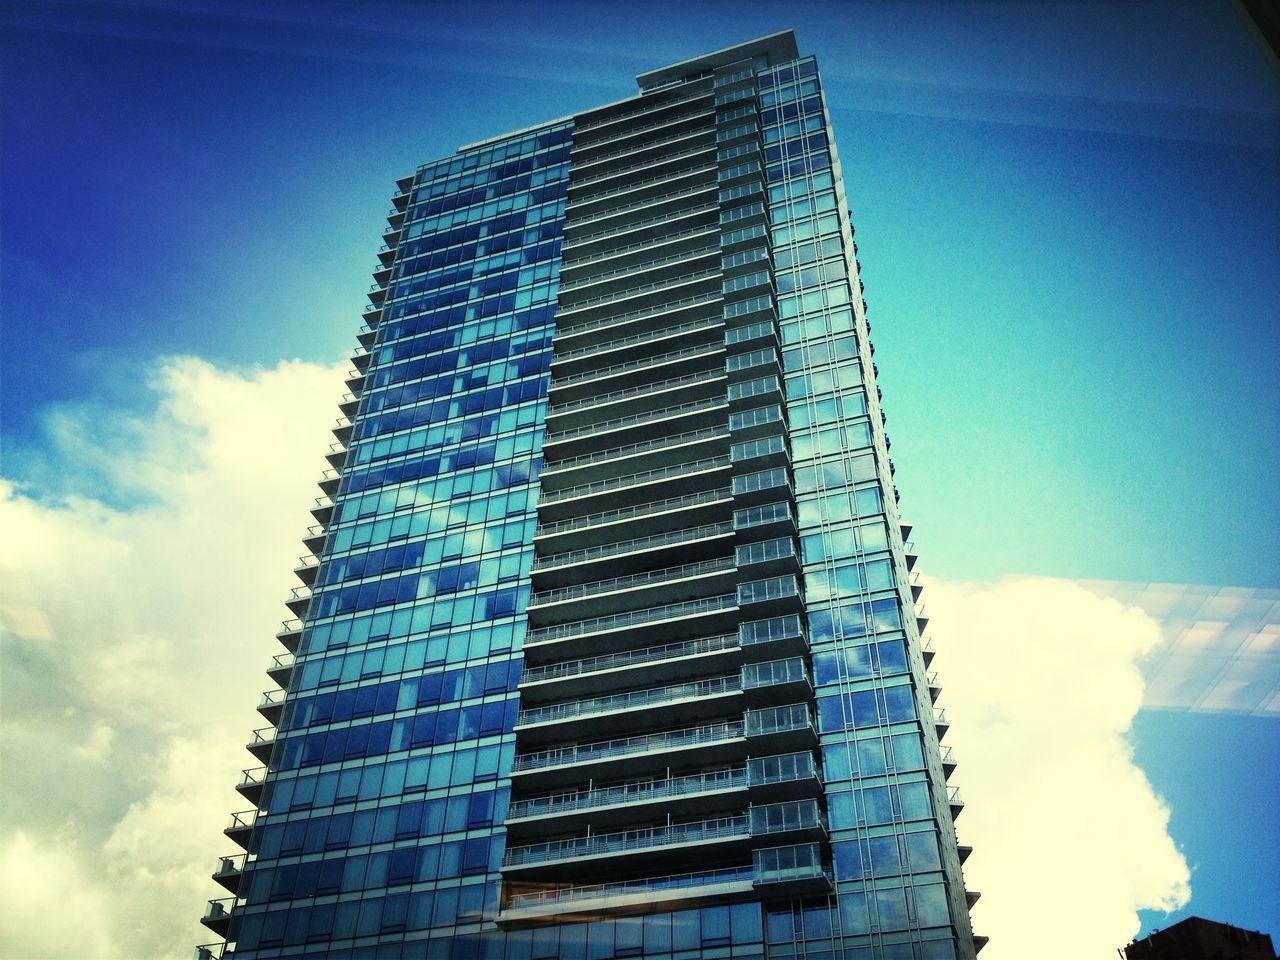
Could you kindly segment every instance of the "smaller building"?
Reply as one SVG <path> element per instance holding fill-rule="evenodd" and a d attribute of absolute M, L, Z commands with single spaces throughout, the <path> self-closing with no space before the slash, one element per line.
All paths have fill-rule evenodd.
<path fill-rule="evenodd" d="M 1166 929 L 1156 931 L 1146 938 L 1131 943 L 1124 948 L 1124 957 L 1128 960 L 1277 960 L 1270 935 L 1192 916 Z"/>

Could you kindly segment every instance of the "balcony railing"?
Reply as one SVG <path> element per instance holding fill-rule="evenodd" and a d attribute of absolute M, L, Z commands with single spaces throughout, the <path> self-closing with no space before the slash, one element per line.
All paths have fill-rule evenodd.
<path fill-rule="evenodd" d="M 706 412 L 726 406 L 726 401 L 722 398 L 699 400 L 603 421 L 596 422 L 548 434 L 543 446 L 592 435 L 669 419 L 674 416 Z"/>
<path fill-rule="evenodd" d="M 521 683 L 529 683 L 568 678 L 613 669 L 623 668 L 691 656 L 707 655 L 739 648 L 736 635 L 728 634 L 685 641 L 674 642 L 616 653 L 525 668 Z"/>
<path fill-rule="evenodd" d="M 612 491 L 687 475 L 705 470 L 724 468 L 730 465 L 729 457 L 714 457 L 626 475 L 574 486 L 551 492 L 543 491 L 538 503 L 540 507 L 580 497 Z"/>
<path fill-rule="evenodd" d="M 542 888 L 533 891 L 512 893 L 510 904 L 512 908 L 531 906 L 541 903 L 560 904 L 619 895 L 645 893 L 662 890 L 689 888 L 751 881 L 753 870 L 749 867 L 734 867 L 647 878 L 613 883 L 591 884 L 568 884 L 552 888 Z"/>
<path fill-rule="evenodd" d="M 606 293 L 561 307 L 557 315 L 571 316 L 574 312 L 605 304 L 626 300 L 642 294 L 674 287 L 701 280 L 720 278 L 720 272 L 718 265 L 715 269 L 692 272 Z"/>
<path fill-rule="evenodd" d="M 723 319 L 719 317 L 708 317 L 671 326 L 654 328 L 626 337 L 584 346 L 555 355 L 553 362 L 558 363 L 583 358 L 629 346 L 641 344 L 697 330 L 708 329 L 723 325 Z"/>
<path fill-rule="evenodd" d="M 727 429 L 720 427 L 712 427 L 650 439 L 577 456 L 546 462 L 543 469 L 543 475 L 557 471 L 607 462 L 613 462 L 621 458 L 652 451 L 669 449 L 700 441 L 730 438 Z M 294 588 L 294 598 L 309 597 L 310 593 L 302 594 L 298 592 L 307 588 Z"/>
<path fill-rule="evenodd" d="M 573 238 L 572 242 L 566 241 L 561 250 L 569 250 L 607 238 L 617 236 L 660 223 L 668 223 L 685 217 L 703 213 L 719 212 L 719 204 L 715 203 L 698 205 L 669 212 L 665 214 L 638 220 L 628 220 L 624 225 Z"/>
<path fill-rule="evenodd" d="M 554 378 L 550 385 L 553 390 L 608 377 L 627 372 L 660 366 L 667 363 L 699 358 L 725 352 L 723 343 L 712 343 L 637 359 L 623 363 L 601 367 L 571 376 Z"/>
<path fill-rule="evenodd" d="M 611 249 L 608 251 L 574 259 L 562 265 L 562 271 L 574 269 L 594 263 L 607 260 L 639 250 L 655 249 L 662 245 L 700 235 L 719 235 L 719 225 L 709 225 L 699 226 Z"/>
<path fill-rule="evenodd" d="M 683 121 L 714 118 L 715 110 L 700 109 L 666 117 L 661 120 L 649 123 L 642 126 L 628 127 L 611 135 L 601 137 L 593 141 L 580 141 L 575 138 L 573 149 L 575 153 L 593 149 L 624 138 L 675 124 Z"/>
<path fill-rule="evenodd" d="M 656 175 L 636 180 L 632 180 L 620 186 L 584 196 L 574 196 L 572 201 L 575 205 L 595 203 L 600 200 L 638 190 L 651 185 L 684 177 L 712 173 L 718 168 L 714 165 L 698 165 L 674 171 L 664 167 L 663 172 Z M 572 184 L 571 189 L 579 185 Z"/>
<path fill-rule="evenodd" d="M 684 131 L 670 136 L 656 138 L 638 143 L 628 145 L 620 149 L 582 160 L 575 159 L 574 166 L 581 169 L 634 153 L 649 150 L 712 133 L 712 128 L 707 128 Z"/>
<path fill-rule="evenodd" d="M 632 506 L 582 516 L 541 525 L 536 532 L 539 537 L 560 534 L 623 520 L 644 517 L 669 511 L 728 499 L 732 496 L 729 488 L 718 488 L 677 497 L 643 503 Z"/>
<path fill-rule="evenodd" d="M 555 404 L 548 411 L 549 418 L 631 398 L 652 395 L 685 386 L 706 384 L 724 378 L 727 374 L 721 369 L 701 371 L 659 381 L 646 383 L 601 394 L 595 394 L 589 397 L 574 401 Z"/>
<path fill-rule="evenodd" d="M 639 829 L 509 848 L 504 855 L 503 866 L 526 865 L 571 858 L 629 852 L 656 847 L 693 843 L 716 839 L 737 838 L 745 839 L 749 836 L 746 816 L 735 816 Z"/>
<path fill-rule="evenodd" d="M 717 243 L 692 250 L 630 265 L 587 277 L 563 285 L 558 289 L 561 295 L 608 280 L 647 272 L 661 267 L 682 264 L 699 257 L 720 253 L 721 246 Z"/>
<path fill-rule="evenodd" d="M 667 169 L 676 162 L 701 154 L 713 154 L 717 148 L 714 143 L 700 144 L 667 156 L 657 157 L 650 157 L 636 163 L 611 169 L 588 177 L 579 177 L 581 167 L 576 168 L 570 189 L 577 189 L 620 177 L 642 170 L 650 169 L 660 164 Z"/>
<path fill-rule="evenodd" d="M 515 725 L 522 726 L 579 718 L 702 697 L 709 697 L 740 693 L 742 688 L 739 677 L 735 675 L 715 678 L 553 704 L 520 710 Z"/>
<path fill-rule="evenodd" d="M 535 560 L 533 567 L 535 573 L 554 568 L 660 547 L 725 535 L 733 532 L 733 525 L 729 521 L 696 527 L 660 533 L 546 556 Z"/>
<path fill-rule="evenodd" d="M 583 763 L 608 758 L 688 747 L 741 739 L 745 733 L 742 721 L 726 721 L 718 723 L 653 734 L 575 744 L 516 756 L 513 763 L 513 771 L 522 772 L 570 764 Z"/>
<path fill-rule="evenodd" d="M 575 132 L 596 130 L 609 125 L 661 110 L 690 104 L 713 96 L 712 90 L 708 89 L 688 96 L 670 98 L 665 100 L 645 98 L 640 101 L 641 105 L 625 112 L 611 115 L 605 118 L 575 125 Z"/>
<path fill-rule="evenodd" d="M 526 644 L 557 641 L 593 633 L 673 619 L 737 609 L 737 597 L 731 594 L 723 596 L 686 601 L 658 606 L 601 617 L 592 618 L 530 630 L 527 635 Z"/>
<path fill-rule="evenodd" d="M 523 799 L 512 803 L 508 815 L 508 820 L 522 819 L 553 814 L 562 814 L 623 804 L 652 801 L 747 786 L 748 780 L 746 767 L 740 766 L 728 769 L 679 777 Z"/>

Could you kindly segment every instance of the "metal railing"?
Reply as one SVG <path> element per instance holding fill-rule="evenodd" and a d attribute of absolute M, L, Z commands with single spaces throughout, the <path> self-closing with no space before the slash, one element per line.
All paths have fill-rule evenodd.
<path fill-rule="evenodd" d="M 567 326 L 563 328 L 557 327 L 557 337 L 565 338 L 596 330 L 624 324 L 635 320 L 655 317 L 688 306 L 696 306 L 718 304 L 723 302 L 723 294 L 719 291 L 709 294 L 699 294 L 664 303 L 655 307 L 647 307 Z M 721 315 L 717 315 L 716 319 L 723 319 Z"/>
<path fill-rule="evenodd" d="M 644 98 L 640 107 L 623 113 L 612 115 L 606 118 L 581 124 L 575 124 L 575 132 L 595 130 L 614 123 L 620 122 L 660 110 L 695 102 L 698 100 L 713 97 L 713 90 L 709 90 L 684 97 L 678 97 L 656 103 Z"/>
<path fill-rule="evenodd" d="M 721 274 L 718 265 L 713 269 L 694 272 L 673 277 L 669 277 L 649 283 L 611 292 L 561 307 L 557 315 L 569 315 L 576 311 L 633 298 L 642 294 L 677 286 L 706 279 L 719 278 Z"/>
<path fill-rule="evenodd" d="M 674 200 L 691 198 L 705 193 L 717 191 L 718 184 L 713 180 L 704 184 L 697 184 L 691 187 L 685 187 L 662 194 L 646 197 L 588 215 L 566 220 L 566 227 L 575 229 L 615 217 L 636 210 L 665 203 Z"/>
<path fill-rule="evenodd" d="M 556 405 L 549 409 L 548 414 L 549 418 L 629 398 L 659 393 L 683 386 L 706 383 L 725 378 L 726 374 L 722 368 L 698 371 L 677 377 L 645 383 Z"/>
<path fill-rule="evenodd" d="M 700 318 L 669 326 L 653 328 L 626 337 L 618 338 L 568 350 L 553 356 L 553 363 L 582 358 L 632 345 L 645 343 L 697 330 L 723 326 L 723 318 L 718 316 Z"/>
<path fill-rule="evenodd" d="M 664 236 L 611 249 L 606 252 L 576 259 L 562 264 L 561 274 L 572 269 L 620 256 L 637 250 L 655 248 L 660 245 L 705 234 L 719 235 L 719 225 L 710 225 L 691 228 Z"/>
<path fill-rule="evenodd" d="M 503 866 L 525 865 L 561 859 L 625 852 L 641 849 L 725 838 L 745 838 L 749 836 L 746 816 L 735 816 L 639 829 L 509 848 L 503 857 Z"/>
<path fill-rule="evenodd" d="M 589 203 L 637 190 L 654 184 L 700 174 L 713 173 L 718 169 L 715 164 L 693 165 L 675 172 L 665 167 L 663 173 L 637 180 L 630 180 L 623 185 L 580 197 L 574 196 L 573 201 L 575 206 Z M 578 185 L 574 184 L 571 189 Z"/>
<path fill-rule="evenodd" d="M 580 142 L 575 138 L 572 148 L 575 154 L 579 151 L 589 150 L 636 135 L 684 121 L 711 118 L 715 116 L 714 108 L 710 110 L 702 109 L 681 113 L 641 126 L 627 128 L 612 135 L 603 137 L 597 140 L 589 142 Z"/>
<path fill-rule="evenodd" d="M 690 148 L 667 156 L 651 157 L 637 163 L 615 168 L 592 176 L 574 180 L 570 185 L 570 190 L 606 181 L 654 167 L 661 164 L 667 167 L 679 161 L 702 154 L 714 154 L 718 148 L 713 142 Z"/>
<path fill-rule="evenodd" d="M 728 439 L 729 433 L 726 428 L 712 427 L 637 442 L 577 456 L 544 463 L 543 476 L 556 471 L 595 464 L 649 451 L 666 449 L 702 440 Z M 305 588 L 295 588 L 294 597 L 301 598 L 297 591 Z"/>
<path fill-rule="evenodd" d="M 656 268 L 682 263 L 694 258 L 714 254 L 719 254 L 721 249 L 719 244 L 698 248 L 684 253 L 658 258 L 638 264 L 612 270 L 580 279 L 560 286 L 559 291 L 561 295 L 608 280 L 620 277 L 647 272 Z"/>
<path fill-rule="evenodd" d="M 657 216 L 628 222 L 621 226 L 575 238 L 570 242 L 567 238 L 562 248 L 562 252 L 609 237 L 621 235 L 644 227 L 660 223 L 668 223 L 674 220 L 699 213 L 716 212 L 720 209 L 716 203 L 684 208 Z"/>
<path fill-rule="evenodd" d="M 562 640 L 587 634 L 672 619 L 737 609 L 737 596 L 732 594 L 646 608 L 638 610 L 558 624 L 528 631 L 525 645 Z"/>
<path fill-rule="evenodd" d="M 748 779 L 745 765 L 718 771 L 617 786 L 584 790 L 573 793 L 530 798 L 512 802 L 508 814 L 508 820 L 571 812 L 628 803 L 648 801 L 746 786 Z"/>
<path fill-rule="evenodd" d="M 537 536 L 558 534 L 620 520 L 643 516 L 730 498 L 732 494 L 730 488 L 719 488 L 709 491 L 702 491 L 679 497 L 669 498 L 591 514 L 543 525 L 537 529 Z"/>
<path fill-rule="evenodd" d="M 622 668 L 690 656 L 707 654 L 740 649 L 736 635 L 727 634 L 711 637 L 682 641 L 575 660 L 558 662 L 538 667 L 526 667 L 521 681 L 527 683 L 566 678 L 612 669 Z"/>
<path fill-rule="evenodd" d="M 588 159 L 574 159 L 574 166 L 580 169 L 585 169 L 621 157 L 708 135 L 714 133 L 714 127 L 682 131 L 673 135 L 630 144 L 617 150 L 595 156 Z"/>
<path fill-rule="evenodd" d="M 727 457 L 714 457 L 607 479 L 579 485 L 552 492 L 543 491 L 537 506 L 544 506 L 583 496 L 622 489 L 707 470 L 728 467 L 732 461 Z"/>
<path fill-rule="evenodd" d="M 553 378 L 549 386 L 553 390 L 614 376 L 622 373 L 652 368 L 668 363 L 714 355 L 726 351 L 723 343 L 717 342 L 649 356 L 618 364 L 614 364 L 566 377 Z"/>
<path fill-rule="evenodd" d="M 655 534 L 554 554 L 536 560 L 532 569 L 535 573 L 558 567 L 580 563 L 646 549 L 732 534 L 734 530 L 731 522 L 721 522 Z"/>
<path fill-rule="evenodd" d="M 749 882 L 753 875 L 751 867 L 734 867 L 618 882 L 586 885 L 580 884 L 571 884 L 549 889 L 541 888 L 533 891 L 513 893 L 509 902 L 512 907 L 543 902 L 557 904 L 579 900 L 668 889 L 678 889 L 736 882 Z"/>
<path fill-rule="evenodd" d="M 612 757 L 741 739 L 745 735 L 742 721 L 725 721 L 717 723 L 652 734 L 575 744 L 515 756 L 512 771 L 527 771 Z"/>
<path fill-rule="evenodd" d="M 587 698 L 520 710 L 515 725 L 520 726 L 574 719 L 687 699 L 740 693 L 742 689 L 738 675 L 731 675 L 604 696 Z"/>
<path fill-rule="evenodd" d="M 728 406 L 724 398 L 711 398 L 660 408 L 653 410 L 548 433 L 544 442 L 544 447 L 557 443 L 653 422 L 657 422 L 682 414 L 689 414 L 708 411 Z"/>

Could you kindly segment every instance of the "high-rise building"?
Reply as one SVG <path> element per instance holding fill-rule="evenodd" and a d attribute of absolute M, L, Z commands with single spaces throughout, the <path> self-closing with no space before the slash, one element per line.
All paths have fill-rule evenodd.
<path fill-rule="evenodd" d="M 203 922 L 228 942 L 201 949 L 222 957 L 397 958 L 970 958 L 976 953 L 953 819 L 961 809 L 943 736 L 907 526 L 900 521 L 851 224 L 818 69 L 787 31 L 640 75 L 638 96 L 469 146 L 400 180 L 323 489 L 283 642 L 250 750 L 264 766 L 246 771 L 239 790 L 255 809 L 234 816 L 226 834 L 245 849 L 214 874 L 235 896 L 211 903 Z"/>

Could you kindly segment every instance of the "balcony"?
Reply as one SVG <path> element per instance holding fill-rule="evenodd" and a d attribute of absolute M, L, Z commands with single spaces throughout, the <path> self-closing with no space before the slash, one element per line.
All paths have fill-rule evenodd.
<path fill-rule="evenodd" d="M 733 588 L 736 570 L 732 558 L 718 557 L 707 560 L 644 571 L 634 574 L 543 590 L 533 593 L 529 606 L 530 623 L 536 627 L 566 620 L 580 619 L 617 612 L 619 607 L 641 604 L 649 606 L 697 598 L 710 592 L 723 595 Z"/>
<path fill-rule="evenodd" d="M 656 326 L 628 336 L 591 344 L 561 352 L 553 357 L 552 366 L 559 378 L 566 366 L 582 361 L 595 360 L 606 354 L 645 349 L 664 340 L 676 338 L 685 338 L 687 347 L 689 340 L 700 339 L 708 343 L 714 342 L 715 338 L 709 334 L 717 334 L 723 328 L 723 319 L 717 316 L 703 317 L 669 326 Z M 696 333 L 704 336 L 695 338 Z"/>
<path fill-rule="evenodd" d="M 587 727 L 607 716 L 619 722 L 636 721 L 636 711 L 645 711 L 639 721 L 642 725 L 681 723 L 703 721 L 734 712 L 735 702 L 742 692 L 739 676 L 733 675 L 526 708 L 521 710 L 514 725 L 522 745 L 531 745 L 541 739 L 563 739 L 582 735 Z"/>
<path fill-rule="evenodd" d="M 250 840 L 252 830 L 258 811 L 254 809 L 231 814 L 229 825 L 223 831 L 226 836 L 243 848 L 247 850 Z"/>
<path fill-rule="evenodd" d="M 635 502 L 632 498 L 644 495 L 640 488 L 659 483 L 664 484 L 664 492 L 677 493 L 705 489 L 708 483 L 721 482 L 714 475 L 730 469 L 729 457 L 720 456 L 707 458 L 651 470 L 647 470 L 552 491 L 543 490 L 538 503 L 538 511 L 541 517 L 548 520 L 557 515 L 562 516 L 574 508 L 588 507 L 582 500 L 594 501 L 597 507 L 615 503 Z"/>
<path fill-rule="evenodd" d="M 211 878 L 220 883 L 233 894 L 237 894 L 247 859 L 247 853 L 229 857 L 220 858 L 218 866 Z"/>
<path fill-rule="evenodd" d="M 949 787 L 948 794 L 948 801 L 953 821 L 958 818 L 965 805 L 958 787 Z"/>
<path fill-rule="evenodd" d="M 740 650 L 735 634 L 720 634 L 618 652 L 530 667 L 526 665 L 519 687 L 526 703 L 535 704 L 552 696 L 587 696 L 616 684 L 619 673 L 626 672 L 626 684 L 655 684 L 659 682 L 681 680 L 712 669 L 731 668 Z"/>
<path fill-rule="evenodd" d="M 936 703 L 940 696 L 942 690 L 937 672 L 930 672 L 927 676 L 927 681 L 928 689 L 932 703 Z"/>
<path fill-rule="evenodd" d="M 752 869 L 742 866 L 600 884 L 565 884 L 549 887 L 545 884 L 531 884 L 525 887 L 517 883 L 507 884 L 510 894 L 507 904 L 497 918 L 498 925 L 511 925 L 579 916 L 583 919 L 612 914 L 647 913 L 655 910 L 688 908 L 729 898 L 740 898 L 752 892 Z"/>
<path fill-rule="evenodd" d="M 337 491 L 340 484 L 341 476 L 338 472 L 330 468 L 325 470 L 317 482 L 317 484 L 325 495 L 333 496 Z"/>
<path fill-rule="evenodd" d="M 733 594 L 680 602 L 548 626 L 529 631 L 525 648 L 554 643 L 565 644 L 574 651 L 583 644 L 566 642 L 589 637 L 595 648 L 603 652 L 610 646 L 618 647 L 620 642 L 643 640 L 651 633 L 664 632 L 675 639 L 692 634 L 720 630 L 734 623 L 738 609 L 736 599 Z M 625 635 L 618 636 L 619 631 L 625 631 Z"/>
<path fill-rule="evenodd" d="M 618 778 L 665 770 L 676 764 L 691 766 L 715 762 L 729 763 L 745 759 L 744 724 L 740 721 L 723 721 L 705 725 L 607 740 L 586 742 L 518 754 L 513 761 L 512 776 L 523 788 L 540 784 L 580 783 L 586 779 Z"/>
<path fill-rule="evenodd" d="M 542 474 L 544 490 L 568 485 L 567 480 L 577 481 L 573 485 L 605 479 L 619 466 L 634 472 L 678 466 L 693 460 L 705 459 L 708 452 L 717 453 L 716 447 L 725 448 L 730 435 L 723 427 L 715 426 L 652 438 L 544 463 Z"/>
<path fill-rule="evenodd" d="M 699 152 L 688 156 L 696 162 L 681 165 L 664 164 L 656 168 L 659 172 L 655 174 L 638 178 L 628 178 L 615 186 L 600 190 L 588 192 L 571 184 L 570 189 L 572 205 L 575 213 L 598 203 L 622 196 L 630 195 L 636 198 L 661 193 L 678 182 L 693 179 L 704 180 L 709 177 L 714 184 L 717 165 L 707 163 Z"/>
<path fill-rule="evenodd" d="M 681 267 L 686 268 L 697 261 L 714 259 L 712 263 L 718 263 L 721 250 L 719 244 L 704 244 L 702 246 L 668 252 L 664 256 L 642 261 L 627 260 L 624 264 L 601 272 L 591 273 L 560 287 L 560 301 L 563 309 L 573 306 L 574 294 L 594 290 L 599 294 L 604 294 L 610 287 L 620 290 L 632 286 L 636 278 L 659 271 Z"/>
<path fill-rule="evenodd" d="M 958 766 L 958 763 L 954 757 L 954 753 L 953 748 L 949 746 L 941 747 L 941 758 L 944 778 L 948 779 Z"/>
<path fill-rule="evenodd" d="M 628 532 L 636 532 L 630 525 L 641 521 L 644 530 L 651 533 L 659 533 L 674 527 L 687 529 L 691 525 L 699 525 L 722 518 L 728 512 L 731 496 L 728 488 L 716 488 L 656 501 L 652 501 L 543 524 L 538 527 L 534 542 L 540 549 L 555 550 L 558 554 L 585 541 L 597 541 L 603 536 L 614 538 Z"/>
<path fill-rule="evenodd" d="M 266 671 L 269 677 L 283 689 L 288 687 L 296 660 L 294 653 L 286 653 L 275 656 Z"/>
<path fill-rule="evenodd" d="M 674 262 L 682 262 L 688 251 L 708 249 L 719 236 L 718 224 L 696 224 L 689 227 L 621 245 L 617 245 L 596 253 L 576 258 L 562 267 L 562 274 L 577 278 L 572 282 L 584 284 L 644 268 L 652 263 L 655 256 L 662 255 Z M 608 325 L 608 319 L 599 321 L 589 321 L 581 325 L 585 327 L 595 324 Z M 591 272 L 601 268 L 605 269 L 603 273 Z"/>
<path fill-rule="evenodd" d="M 821 797 L 823 792 L 822 779 L 812 753 L 805 751 L 794 753 L 751 758 L 747 765 L 749 794 L 753 802 L 788 799 Z"/>
<path fill-rule="evenodd" d="M 278 725 L 282 711 L 286 691 L 282 689 L 264 691 L 257 708 L 260 714 L 273 725 Z"/>
<path fill-rule="evenodd" d="M 786 615 L 778 617 L 742 623 L 739 627 L 739 641 L 748 659 L 769 658 L 782 654 L 800 655 L 809 652 L 808 638 L 799 615 Z"/>
<path fill-rule="evenodd" d="M 301 586 L 292 589 L 290 597 L 286 602 L 286 606 L 298 617 L 305 617 L 312 595 L 312 591 L 310 587 L 306 586 Z"/>
<path fill-rule="evenodd" d="M 554 378 L 549 386 L 558 407 L 562 401 L 582 400 L 589 396 L 597 398 L 600 393 L 600 382 L 614 380 L 612 391 L 641 387 L 651 389 L 656 385 L 645 378 L 662 368 L 697 363 L 696 370 L 685 371 L 682 376 L 708 372 L 723 362 L 724 347 L 720 342 L 712 342 L 643 357 L 582 372 L 577 374 Z"/>
<path fill-rule="evenodd" d="M 613 317 L 617 312 L 614 307 L 642 297 L 646 301 L 641 305 L 632 305 L 632 309 L 655 309 L 671 298 L 663 296 L 668 292 L 677 290 L 682 287 L 701 285 L 709 288 L 703 294 L 720 287 L 720 270 L 716 265 L 709 269 L 697 270 L 603 293 L 560 306 L 557 315 L 570 319 L 588 311 Z"/>
<path fill-rule="evenodd" d="M 732 525 L 726 521 L 616 541 L 586 548 L 552 554 L 536 559 L 531 572 L 538 580 L 534 588 L 542 589 L 568 584 L 551 581 L 567 579 L 571 568 L 590 563 L 594 566 L 588 573 L 616 573 L 611 568 L 636 566 L 634 562 L 622 562 L 631 555 L 650 553 L 655 550 L 666 549 L 670 554 L 662 559 L 691 561 L 711 558 L 686 555 L 712 552 L 714 545 L 709 542 L 732 536 Z M 616 571 L 617 576 L 641 571 L 622 569 Z M 553 571 L 559 571 L 562 576 L 554 577 L 549 575 Z M 721 544 L 719 551 L 722 555 L 726 551 Z"/>
<path fill-rule="evenodd" d="M 232 916 L 232 911 L 236 901 L 235 897 L 216 900 L 210 900 L 200 921 L 217 935 L 226 937 Z"/>
<path fill-rule="evenodd" d="M 615 414 L 644 412 L 653 408 L 654 402 L 667 402 L 673 399 L 687 400 L 720 398 L 724 396 L 725 375 L 722 370 L 712 368 L 661 380 L 637 385 L 555 405 L 548 410 L 548 424 L 555 423 L 558 429 L 588 424 L 601 413 L 610 412 Z M 612 412 L 602 409 L 610 406 L 615 408 Z M 678 397 L 668 396 L 679 390 Z"/>
<path fill-rule="evenodd" d="M 754 888 L 765 895 L 816 894 L 830 893 L 834 889 L 832 874 L 822 863 L 821 848 L 817 842 L 792 846 L 775 847 L 753 851 Z"/>
<path fill-rule="evenodd" d="M 610 857 L 612 868 L 619 857 L 625 857 L 627 866 L 639 867 L 658 853 L 669 855 L 674 847 L 693 856 L 704 855 L 720 858 L 727 854 L 745 852 L 750 839 L 747 816 L 738 815 L 668 825 L 648 827 L 508 848 L 504 856 L 502 867 L 504 874 L 535 868 L 544 876 L 581 876 L 583 870 L 591 867 L 590 861 L 603 857 Z M 714 854 L 700 848 L 716 847 Z"/>
<path fill-rule="evenodd" d="M 593 450 L 612 439 L 609 435 L 623 431 L 638 442 L 642 439 L 662 439 L 664 430 L 669 434 L 675 419 L 687 430 L 693 428 L 710 429 L 724 422 L 725 400 L 713 397 L 637 413 L 569 428 L 548 434 L 544 442 L 544 449 L 552 447 L 560 458 L 575 459 L 574 454 L 581 456 L 594 456 Z"/>
<path fill-rule="evenodd" d="M 715 116 L 715 110 L 706 108 L 711 104 L 698 104 L 698 109 L 674 114 L 640 125 L 624 125 L 615 130 L 593 139 L 575 137 L 573 145 L 573 159 L 575 164 L 579 162 L 589 162 L 589 153 L 607 145 L 619 143 L 641 134 L 678 125 L 690 125 L 695 127 L 700 124 L 710 126 Z"/>
<path fill-rule="evenodd" d="M 341 470 L 346 461 L 348 451 L 346 446 L 338 442 L 331 444 L 325 458 L 335 470 Z"/>
<path fill-rule="evenodd" d="M 797 840 L 802 838 L 825 839 L 828 833 L 827 822 L 820 809 L 817 800 L 813 798 L 752 806 L 748 812 L 749 828 L 753 837 L 769 837 L 774 840 L 783 839 Z"/>
<path fill-rule="evenodd" d="M 265 786 L 266 766 L 255 768 L 246 769 L 242 773 L 242 779 L 235 787 L 248 801 L 258 804 Z"/>
<path fill-rule="evenodd" d="M 602 171 L 606 165 L 621 158 L 637 156 L 645 153 L 662 151 L 666 148 L 683 145 L 688 147 L 700 140 L 704 141 L 713 136 L 714 130 L 708 126 L 703 128 L 679 132 L 673 135 L 659 137 L 628 145 L 620 149 L 596 155 L 588 159 L 580 160 L 575 159 L 573 164 L 575 172 L 584 172 L 597 167 Z"/>
<path fill-rule="evenodd" d="M 314 584 L 320 563 L 317 557 L 313 555 L 305 555 L 298 558 L 298 563 L 295 567 L 293 572 L 304 584 L 310 586 Z"/>
<path fill-rule="evenodd" d="M 744 734 L 750 740 L 753 754 L 772 753 L 811 748 L 817 743 L 817 734 L 810 705 L 806 703 L 796 703 L 783 706 L 747 710 L 744 715 Z"/>
<path fill-rule="evenodd" d="M 574 203 L 581 197 L 584 201 L 590 196 L 589 189 L 613 181 L 629 182 L 639 174 L 652 170 L 681 171 L 715 162 L 716 145 L 712 142 L 694 144 L 668 155 L 655 157 L 645 157 L 634 163 L 615 166 L 584 176 L 581 169 L 575 165 L 571 178 L 569 189 Z"/>
<path fill-rule="evenodd" d="M 803 659 L 796 657 L 787 659 L 748 664 L 741 668 L 741 686 L 748 703 L 755 705 L 764 705 L 780 702 L 793 702 L 813 697 L 813 686 L 811 677 Z"/>
<path fill-rule="evenodd" d="M 947 719 L 945 709 L 935 709 L 933 721 L 938 740 L 941 741 L 945 736 L 949 728 L 949 723 Z"/>
<path fill-rule="evenodd" d="M 664 235 L 660 232 L 681 223 L 687 228 L 694 220 L 701 226 L 708 227 L 718 224 L 719 203 L 698 203 L 659 215 L 636 220 L 627 219 L 622 225 L 565 240 L 563 251 L 576 253 L 585 248 L 593 248 L 597 244 L 642 231 L 646 238 L 656 241 Z M 596 254 L 606 252 L 601 249 L 595 249 Z"/>
<path fill-rule="evenodd" d="M 318 522 L 326 524 L 331 521 L 335 505 L 333 498 L 326 495 L 315 499 L 314 504 L 310 511 L 313 516 Z"/>
<path fill-rule="evenodd" d="M 682 811 L 694 809 L 698 802 L 720 803 L 745 793 L 748 783 L 747 767 L 737 766 L 728 769 L 548 795 L 516 800 L 511 803 L 506 821 L 509 834 L 521 824 L 535 820 L 540 822 L 562 816 L 592 812 L 591 822 L 597 825 L 609 823 L 608 812 L 621 819 L 636 818 L 638 810 L 656 804 L 665 812 L 677 800 Z"/>
<path fill-rule="evenodd" d="M 217 942 L 208 944 L 196 946 L 193 953 L 194 960 L 222 960 L 226 944 L 225 942 Z"/>
<path fill-rule="evenodd" d="M 276 740 L 276 731 L 274 727 L 269 726 L 252 731 L 251 739 L 245 748 L 257 759 L 264 764 L 268 762 Z"/>
<path fill-rule="evenodd" d="M 327 531 L 325 526 L 320 524 L 309 527 L 303 539 L 304 546 L 314 554 L 318 556 L 323 549 L 324 544 L 327 537 Z"/>
<path fill-rule="evenodd" d="M 683 107 L 712 97 L 712 90 L 704 88 L 687 95 L 683 93 L 673 97 L 665 97 L 653 94 L 638 99 L 640 106 L 633 106 L 622 111 L 584 122 L 580 122 L 575 125 L 575 134 L 599 130 L 609 126 L 677 107 Z M 593 112 L 603 112 L 607 107 Z"/>
<path fill-rule="evenodd" d="M 351 418 L 344 416 L 335 420 L 332 430 L 333 434 L 337 440 L 345 444 L 350 442 L 354 425 Z"/>
<path fill-rule="evenodd" d="M 282 622 L 281 629 L 277 632 L 276 637 L 283 646 L 291 653 L 296 653 L 303 630 L 303 620 L 296 618 Z"/>

